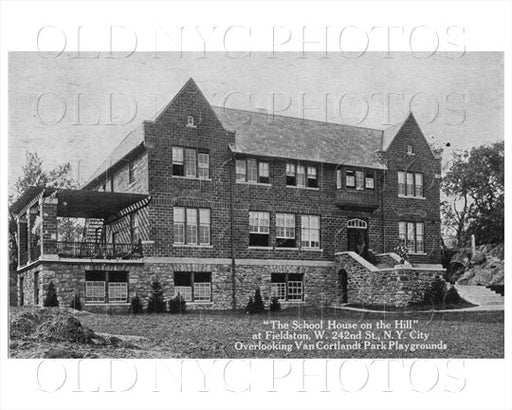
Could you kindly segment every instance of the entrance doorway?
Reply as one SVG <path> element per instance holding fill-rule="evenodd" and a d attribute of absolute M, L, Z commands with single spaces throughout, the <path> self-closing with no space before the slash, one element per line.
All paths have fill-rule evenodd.
<path fill-rule="evenodd" d="M 347 241 L 347 247 L 348 251 L 352 251 L 356 253 L 366 259 L 368 256 L 368 236 L 367 223 L 360 219 L 352 219 L 347 222 L 347 232 L 348 236 Z"/>

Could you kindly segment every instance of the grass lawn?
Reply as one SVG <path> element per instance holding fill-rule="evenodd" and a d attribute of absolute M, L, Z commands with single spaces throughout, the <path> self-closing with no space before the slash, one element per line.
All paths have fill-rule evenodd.
<path fill-rule="evenodd" d="M 420 312 L 406 315 L 398 313 L 379 313 L 365 314 L 329 309 L 324 310 L 310 309 L 288 309 L 282 312 L 250 316 L 237 312 L 205 312 L 192 311 L 182 315 L 150 315 L 128 316 L 87 315 L 80 318 L 81 322 L 95 331 L 115 334 L 143 336 L 150 339 L 141 346 L 142 352 L 137 352 L 137 356 L 170 358 L 175 357 L 206 358 L 277 358 L 281 357 L 298 358 L 360 358 L 381 357 L 420 358 L 502 358 L 504 354 L 504 312 L 472 312 L 434 313 Z M 293 321 L 316 323 L 323 319 L 325 330 L 327 320 L 335 320 L 339 324 L 359 327 L 362 323 L 370 323 L 377 337 L 383 337 L 383 330 L 376 330 L 377 323 L 381 320 L 394 326 L 395 319 L 400 320 L 404 319 L 419 320 L 412 328 L 430 335 L 426 341 L 406 339 L 402 343 L 415 343 L 436 344 L 442 341 L 447 345 L 446 350 L 434 350 L 420 349 L 413 352 L 393 349 L 387 350 L 362 349 L 350 350 L 298 350 L 294 347 L 291 352 L 284 350 L 235 350 L 235 342 L 258 343 L 251 335 L 271 330 L 268 320 L 278 320 L 291 326 Z M 308 334 L 313 344 L 317 341 L 313 330 L 294 330 L 296 334 Z M 327 330 L 323 341 L 333 343 L 332 330 Z M 278 343 L 294 344 L 294 340 L 282 340 Z M 345 340 L 341 343 L 352 344 L 353 340 Z M 261 342 L 272 343 L 268 339 Z M 344 335 L 338 330 L 338 336 Z"/>
<path fill-rule="evenodd" d="M 11 346 L 11 357 L 41 357 L 42 352 L 49 347 L 70 348 L 82 353 L 83 357 L 118 358 L 502 358 L 504 354 L 504 312 L 460 312 L 440 313 L 418 312 L 407 314 L 395 312 L 365 314 L 329 309 L 322 310 L 305 308 L 289 309 L 274 314 L 248 315 L 238 312 L 190 311 L 183 315 L 159 314 L 128 316 L 81 313 L 77 318 L 86 326 L 98 333 L 133 336 L 134 346 L 117 347 L 107 346 L 95 346 L 73 343 L 47 343 L 17 342 Z M 320 341 L 327 345 L 336 342 L 331 330 L 327 330 L 327 321 L 334 320 L 342 327 L 353 326 L 360 328 L 361 324 L 371 327 L 376 338 L 383 338 L 384 331 L 377 328 L 377 323 L 382 321 L 394 325 L 396 320 L 415 320 L 412 329 L 406 329 L 404 339 L 397 341 L 402 344 L 424 344 L 424 348 L 419 348 L 413 352 L 389 347 L 385 350 L 356 348 L 357 339 L 342 339 L 338 343 L 355 346 L 353 350 L 341 349 L 335 350 L 319 349 L 305 350 L 294 345 L 296 340 L 278 339 L 274 343 L 293 345 L 292 350 L 235 350 L 235 343 L 258 344 L 253 335 L 262 332 L 263 338 L 260 343 L 269 344 L 272 340 L 264 340 L 265 331 L 272 331 L 271 326 L 267 321 L 276 320 L 289 325 L 289 332 L 311 339 L 302 341 L 306 344 L 318 342 L 313 329 L 303 330 L 291 330 L 292 322 L 318 324 L 322 319 L 326 333 Z M 428 335 L 428 340 L 411 340 L 410 330 L 416 330 Z M 441 341 L 447 346 L 442 350 L 425 348 L 426 345 L 438 345 Z M 336 336 L 348 335 L 338 329 Z M 357 334 L 358 330 L 351 329 L 349 334 Z M 378 346 L 378 340 L 368 341 Z M 273 335 L 280 334 L 275 329 Z"/>

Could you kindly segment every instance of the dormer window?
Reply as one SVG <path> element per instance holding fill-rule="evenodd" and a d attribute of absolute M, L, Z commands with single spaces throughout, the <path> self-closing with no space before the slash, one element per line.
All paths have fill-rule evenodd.
<path fill-rule="evenodd" d="M 190 116 L 187 116 L 187 122 L 186 126 L 190 128 L 196 128 L 196 126 L 194 124 L 194 117 L 192 115 L 188 115 Z"/>
<path fill-rule="evenodd" d="M 410 155 L 414 155 L 413 149 L 412 145 L 408 145 L 407 148 L 407 154 Z"/>

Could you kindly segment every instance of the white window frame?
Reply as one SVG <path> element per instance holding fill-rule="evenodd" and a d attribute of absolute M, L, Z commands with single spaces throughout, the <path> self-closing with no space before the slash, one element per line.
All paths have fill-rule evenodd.
<path fill-rule="evenodd" d="M 276 238 L 281 239 L 295 239 L 295 214 L 285 213 L 276 213 Z"/>
<path fill-rule="evenodd" d="M 173 244 L 178 245 L 209 246 L 211 243 L 211 210 L 208 208 L 174 207 L 173 212 L 174 221 L 173 222 L 173 227 L 174 237 Z"/>
<path fill-rule="evenodd" d="M 306 248 L 319 249 L 321 244 L 320 240 L 321 222 L 319 215 L 301 215 L 301 247 Z M 314 223 L 315 220 L 318 223 Z M 317 224 L 317 227 L 313 226 Z"/>
<path fill-rule="evenodd" d="M 198 152 L 198 178 L 201 179 L 209 179 L 209 154 L 207 153 L 202 152 Z"/>
<path fill-rule="evenodd" d="M 408 253 L 413 254 L 425 254 L 425 243 L 424 239 L 425 235 L 425 223 L 420 221 L 421 222 L 411 221 L 399 221 L 399 243 L 407 247 Z"/>
<path fill-rule="evenodd" d="M 263 211 L 249 211 L 249 232 L 256 234 L 270 234 L 270 213 Z"/>
<path fill-rule="evenodd" d="M 106 281 L 86 281 L 86 303 L 106 303 Z"/>
<path fill-rule="evenodd" d="M 128 300 L 128 283 L 124 282 L 109 282 L 108 287 L 109 303 L 126 303 Z"/>

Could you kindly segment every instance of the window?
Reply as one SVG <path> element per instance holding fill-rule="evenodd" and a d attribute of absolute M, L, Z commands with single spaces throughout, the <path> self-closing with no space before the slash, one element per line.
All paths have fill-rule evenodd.
<path fill-rule="evenodd" d="M 346 170 L 346 187 L 349 188 L 355 188 L 356 184 L 355 171 L 351 170 Z"/>
<path fill-rule="evenodd" d="M 320 248 L 320 217 L 315 215 L 301 215 L 301 246 L 308 248 Z"/>
<path fill-rule="evenodd" d="M 265 162 L 259 162 L 259 182 L 262 183 L 269 183 L 269 163 Z"/>
<path fill-rule="evenodd" d="M 307 186 L 311 188 L 316 188 L 318 187 L 317 180 L 317 168 L 315 167 L 308 167 L 307 170 Z"/>
<path fill-rule="evenodd" d="M 200 245 L 205 246 L 210 245 L 210 210 L 202 208 L 201 209 L 193 208 L 175 207 L 173 211 L 174 221 L 174 244 Z"/>
<path fill-rule="evenodd" d="M 342 187 L 342 172 L 339 168 L 337 171 L 336 169 L 336 187 L 337 189 L 341 189 Z"/>
<path fill-rule="evenodd" d="M 194 117 L 192 115 L 188 115 L 187 118 L 187 122 L 186 126 L 191 128 L 195 128 L 194 121 Z"/>
<path fill-rule="evenodd" d="M 424 222 L 410 222 L 400 221 L 399 224 L 399 239 L 401 244 L 406 246 L 409 253 L 425 253 L 424 242 Z"/>
<path fill-rule="evenodd" d="M 361 171 L 356 171 L 356 189 L 359 190 L 364 190 L 364 173 Z"/>
<path fill-rule="evenodd" d="M 273 273 L 271 276 L 271 296 L 276 298 L 282 302 L 299 302 L 303 301 L 304 291 L 304 283 L 302 274 Z"/>
<path fill-rule="evenodd" d="M 285 247 L 292 248 L 296 246 L 295 235 L 295 214 L 276 213 L 276 247 Z"/>
<path fill-rule="evenodd" d="M 408 145 L 407 148 L 407 153 L 408 155 L 412 155 L 414 154 L 412 145 Z"/>
<path fill-rule="evenodd" d="M 423 174 L 419 173 L 416 173 L 415 176 L 415 196 L 418 197 L 423 197 Z"/>
<path fill-rule="evenodd" d="M 211 272 L 174 272 L 174 297 L 181 295 L 186 302 L 209 302 L 212 300 L 211 293 Z"/>
<path fill-rule="evenodd" d="M 255 159 L 246 159 L 242 160 L 236 160 L 236 182 L 243 182 L 269 184 L 269 163 Z"/>
<path fill-rule="evenodd" d="M 236 182 L 245 182 L 246 180 L 246 161 L 244 160 L 236 160 Z"/>
<path fill-rule="evenodd" d="M 286 163 L 286 185 L 293 186 L 297 185 L 296 184 L 296 177 L 295 164 L 290 163 Z"/>
<path fill-rule="evenodd" d="M 398 174 L 398 194 L 404 196 L 405 196 L 406 192 L 405 185 L 405 172 L 399 171 Z"/>
<path fill-rule="evenodd" d="M 268 212 L 249 212 L 249 246 L 269 246 L 269 224 L 270 216 Z"/>
<path fill-rule="evenodd" d="M 398 171 L 398 192 L 399 196 L 407 196 L 414 197 L 423 198 L 424 192 L 424 188 L 423 173 L 418 173 Z"/>
<path fill-rule="evenodd" d="M 297 171 L 297 180 L 296 178 L 297 186 L 300 187 L 305 187 L 306 185 L 306 176 L 305 167 L 302 165 L 297 165 L 296 169 Z"/>
<path fill-rule="evenodd" d="M 127 303 L 128 299 L 128 273 L 121 271 L 86 271 L 86 303 Z"/>
<path fill-rule="evenodd" d="M 173 175 L 175 176 L 184 176 L 184 163 L 183 148 L 177 147 L 173 147 L 172 149 L 172 153 Z"/>
<path fill-rule="evenodd" d="M 130 184 L 134 182 L 135 179 L 134 174 L 134 163 L 133 161 L 129 161 L 128 168 L 128 179 Z M 113 178 L 111 182 L 112 187 L 111 191 L 113 192 Z"/>
<path fill-rule="evenodd" d="M 173 176 L 183 176 L 192 178 L 209 179 L 209 154 L 204 152 L 199 152 L 195 149 L 184 148 L 180 147 L 172 147 L 172 168 Z"/>
<path fill-rule="evenodd" d="M 299 164 L 287 163 L 286 166 L 286 185 L 289 186 L 305 187 L 312 188 L 318 188 L 318 181 L 317 168 L 313 166 L 307 166 Z"/>
<path fill-rule="evenodd" d="M 130 214 L 130 235 L 131 243 L 134 244 L 138 243 L 138 242 L 140 238 L 139 232 L 138 215 L 137 213 L 132 213 L 134 214 Z"/>
<path fill-rule="evenodd" d="M 366 172 L 365 177 L 365 188 L 368 189 L 372 190 L 375 189 L 375 182 L 374 173 L 372 172 Z"/>
<path fill-rule="evenodd" d="M 209 154 L 205 153 L 198 153 L 198 177 L 201 179 L 208 179 L 209 177 Z"/>

